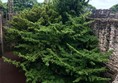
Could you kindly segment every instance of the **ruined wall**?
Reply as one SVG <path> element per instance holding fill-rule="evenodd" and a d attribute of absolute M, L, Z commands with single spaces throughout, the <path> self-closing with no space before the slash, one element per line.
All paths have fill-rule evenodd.
<path fill-rule="evenodd" d="M 92 28 L 99 39 L 99 46 L 101 51 L 104 52 L 109 50 L 113 50 L 113 55 L 117 56 L 118 58 L 118 20 L 108 19 L 96 19 L 96 20 L 92 25 L 94 26 Z M 112 56 L 111 58 L 113 58 Z"/>
<path fill-rule="evenodd" d="M 95 20 L 92 24 L 92 28 L 95 33 L 99 39 L 99 47 L 102 53 L 103 52 L 110 50 L 113 50 L 113 52 L 112 56 L 109 57 L 110 60 L 109 60 L 108 64 L 107 62 L 108 69 L 109 67 L 112 72 L 112 77 L 113 77 L 115 81 L 112 83 L 118 83 L 117 79 L 118 80 L 117 76 L 118 78 L 118 16 L 117 12 L 116 14 L 114 14 L 109 10 L 98 10 L 94 11 L 91 17 L 91 18 Z"/>

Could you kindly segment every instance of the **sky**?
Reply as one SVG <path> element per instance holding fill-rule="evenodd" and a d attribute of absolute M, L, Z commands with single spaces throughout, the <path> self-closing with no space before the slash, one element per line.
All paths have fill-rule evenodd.
<path fill-rule="evenodd" d="M 113 6 L 113 5 L 118 4 L 118 0 L 90 0 L 90 2 L 89 3 L 96 7 L 98 9 L 108 9 Z"/>
<path fill-rule="evenodd" d="M 90 2 L 89 3 L 96 7 L 98 9 L 108 9 L 113 6 L 113 5 L 118 4 L 118 0 L 90 0 Z M 43 2 L 45 0 L 36 0 L 39 2 Z M 7 2 L 7 0 L 2 0 L 3 2 Z"/>

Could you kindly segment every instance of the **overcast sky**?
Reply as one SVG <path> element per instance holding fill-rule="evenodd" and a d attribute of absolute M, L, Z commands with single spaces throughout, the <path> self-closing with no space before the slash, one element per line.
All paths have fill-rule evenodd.
<path fill-rule="evenodd" d="M 90 0 L 90 2 L 89 3 L 96 7 L 98 9 L 107 9 L 113 6 L 113 5 L 118 4 L 118 0 Z M 45 0 L 36 0 L 39 2 L 43 2 Z M 1 1 L 6 2 L 8 0 L 3 0 Z"/>
<path fill-rule="evenodd" d="M 118 0 L 90 0 L 90 2 L 89 3 L 96 7 L 98 9 L 107 9 L 111 7 L 116 4 L 118 4 Z"/>

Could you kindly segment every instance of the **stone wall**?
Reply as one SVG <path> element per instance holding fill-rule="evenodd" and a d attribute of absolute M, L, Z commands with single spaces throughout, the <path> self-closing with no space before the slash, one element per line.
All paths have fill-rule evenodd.
<path fill-rule="evenodd" d="M 103 52 L 110 50 L 113 50 L 113 52 L 112 56 L 109 57 L 109 63 L 108 61 L 107 66 L 111 71 L 112 72 L 111 75 L 113 77 L 114 81 L 113 83 L 118 83 L 118 20 L 117 16 L 118 18 L 117 14 L 113 14 L 109 11 L 111 10 L 96 10 L 96 12 L 94 11 L 92 16 L 90 17 L 95 20 L 92 24 L 92 28 L 95 33 L 99 39 L 99 47 L 102 53 Z"/>
<path fill-rule="evenodd" d="M 91 17 L 94 18 L 114 18 L 118 19 L 118 13 L 114 13 L 110 10 L 106 9 L 102 10 L 101 9 L 97 10 L 93 10 L 92 13 Z"/>

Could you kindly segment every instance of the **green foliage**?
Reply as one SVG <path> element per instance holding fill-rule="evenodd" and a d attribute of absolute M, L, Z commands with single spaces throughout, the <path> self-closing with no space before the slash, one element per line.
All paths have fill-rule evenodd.
<path fill-rule="evenodd" d="M 63 23 L 64 18 L 62 14 L 59 13 L 61 12 L 55 11 L 55 10 L 54 6 L 43 5 L 39 7 L 36 6 L 30 10 L 25 10 L 18 15 L 14 17 L 12 21 L 11 22 L 11 28 L 7 29 L 6 40 L 13 44 L 13 50 L 16 55 L 22 58 L 21 62 L 14 61 L 4 58 L 6 61 L 11 63 L 22 68 L 23 71 L 25 71 L 25 75 L 27 78 L 27 83 L 40 83 L 38 82 L 45 83 L 103 83 L 107 81 L 108 79 L 103 77 L 101 73 L 105 72 L 106 70 L 103 63 L 108 61 L 108 58 L 107 60 L 109 54 L 104 54 L 99 52 L 97 48 L 97 43 L 98 43 L 97 39 L 93 34 L 89 26 L 91 22 L 87 20 L 88 13 L 82 14 L 78 16 L 79 15 L 74 15 L 68 12 L 64 13 L 66 14 L 68 20 L 67 20 Z M 77 0 L 80 1 L 81 3 L 81 0 Z"/>
<path fill-rule="evenodd" d="M 60 14 L 61 13 L 65 12 L 63 13 L 67 12 L 71 14 L 80 15 L 81 12 L 82 14 L 83 10 L 83 9 L 87 4 L 89 0 L 53 0 L 53 3 L 56 8 Z"/>
<path fill-rule="evenodd" d="M 14 0 L 14 11 L 21 11 L 27 8 L 32 8 L 34 6 L 32 5 L 38 4 L 37 0 Z"/>
<path fill-rule="evenodd" d="M 114 13 L 118 12 L 118 4 L 115 5 L 110 8 L 110 10 Z"/>
<path fill-rule="evenodd" d="M 7 6 L 7 4 L 6 3 L 2 3 L 2 1 L 0 0 L 0 10 L 4 12 L 6 12 Z"/>
<path fill-rule="evenodd" d="M 0 1 L 0 9 L 4 8 L 3 7 L 3 4 L 1 0 Z"/>
<path fill-rule="evenodd" d="M 87 5 L 89 1 L 90 0 L 52 0 L 54 7 L 55 8 L 58 13 L 59 11 L 59 13 L 62 17 L 63 18 L 63 22 L 67 21 L 68 19 L 67 15 L 65 14 L 67 13 L 72 15 L 77 16 L 81 15 L 84 11 L 84 9 Z"/>

